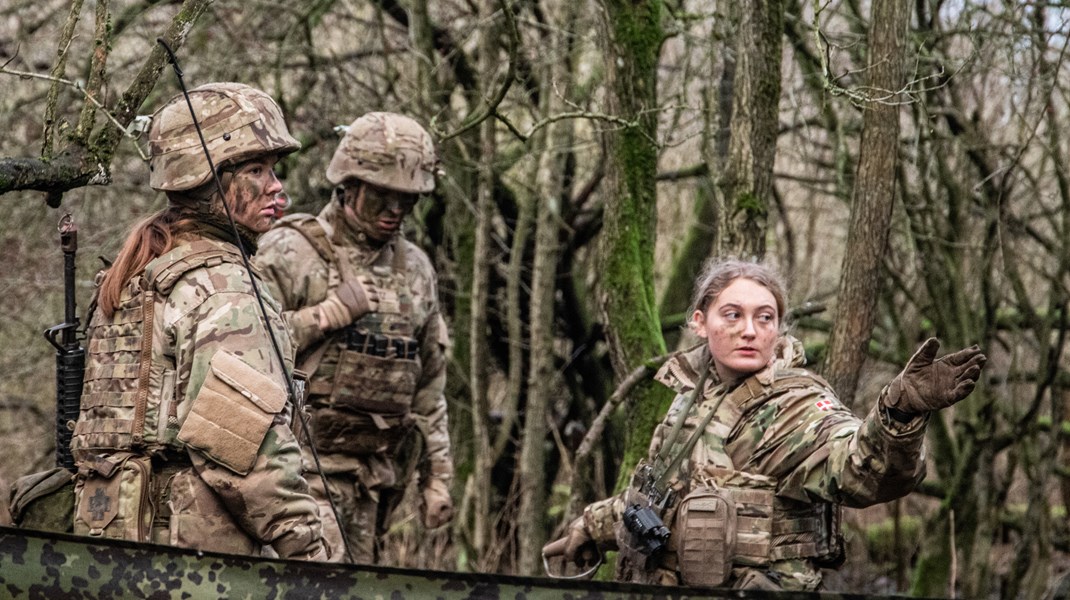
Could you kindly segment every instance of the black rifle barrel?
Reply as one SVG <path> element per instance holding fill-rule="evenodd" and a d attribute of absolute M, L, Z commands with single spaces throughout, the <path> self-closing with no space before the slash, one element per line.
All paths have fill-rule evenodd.
<path fill-rule="evenodd" d="M 60 220 L 60 246 L 64 256 L 64 322 L 48 329 L 44 333 L 45 337 L 56 349 L 56 465 L 74 471 L 74 462 L 70 448 L 73 426 L 78 417 L 85 365 L 85 350 L 81 345 L 78 338 L 79 320 L 77 315 L 76 292 L 76 277 L 77 227 L 68 213 Z"/>

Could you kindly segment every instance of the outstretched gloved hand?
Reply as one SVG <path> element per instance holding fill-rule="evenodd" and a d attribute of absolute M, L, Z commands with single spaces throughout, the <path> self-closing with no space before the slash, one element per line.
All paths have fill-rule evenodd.
<path fill-rule="evenodd" d="M 889 385 L 887 394 L 884 400 L 886 406 L 910 415 L 943 409 L 956 403 L 967 397 L 973 390 L 987 359 L 977 345 L 934 359 L 941 343 L 935 338 L 928 338 L 915 353 L 902 371 Z"/>
<path fill-rule="evenodd" d="M 428 529 L 435 529 L 447 523 L 452 519 L 453 507 L 447 484 L 442 479 L 430 478 L 422 490 L 423 504 L 423 524 Z"/>
<path fill-rule="evenodd" d="M 596 543 L 585 528 L 583 516 L 571 521 L 568 527 L 565 536 L 547 544 L 543 547 L 542 552 L 545 557 L 562 556 L 567 560 L 572 562 L 582 569 L 586 569 L 593 566 L 599 561 L 600 557 Z"/>
<path fill-rule="evenodd" d="M 341 284 L 329 292 L 326 299 L 318 305 L 319 309 L 319 324 L 322 331 L 332 331 L 347 326 L 368 312 L 378 310 L 378 295 L 373 280 L 369 277 L 363 276 L 344 280 Z"/>

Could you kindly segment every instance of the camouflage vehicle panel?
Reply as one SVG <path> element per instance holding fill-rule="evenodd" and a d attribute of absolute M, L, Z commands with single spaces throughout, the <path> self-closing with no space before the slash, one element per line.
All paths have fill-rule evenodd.
<path fill-rule="evenodd" d="M 364 565 L 344 565 L 259 558 L 204 552 L 163 546 L 0 527 L 0 595 L 12 598 L 289 598 L 416 599 L 610 600 L 703 599 L 836 600 L 871 600 L 879 597 L 867 595 L 745 591 L 656 586 L 590 581 L 417 570 Z"/>

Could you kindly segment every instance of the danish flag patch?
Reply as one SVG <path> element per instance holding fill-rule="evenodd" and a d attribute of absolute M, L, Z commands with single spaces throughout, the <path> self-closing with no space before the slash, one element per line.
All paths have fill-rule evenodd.
<path fill-rule="evenodd" d="M 833 400 L 825 399 L 821 399 L 815 403 L 815 407 L 823 411 L 827 411 L 831 410 L 834 406 Z"/>

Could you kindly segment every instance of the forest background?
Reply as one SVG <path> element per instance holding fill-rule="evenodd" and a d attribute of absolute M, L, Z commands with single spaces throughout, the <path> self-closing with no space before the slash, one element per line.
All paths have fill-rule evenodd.
<path fill-rule="evenodd" d="M 457 474 L 452 491 L 459 511 L 451 527 L 423 533 L 410 503 L 389 532 L 386 563 L 424 568 L 540 574 L 539 548 L 588 502 L 618 490 L 671 398 L 649 378 L 668 352 L 697 343 L 683 326 L 693 279 L 708 256 L 731 254 L 768 259 L 789 276 L 792 331 L 805 342 L 810 362 L 861 417 L 923 338 L 938 335 L 947 351 L 978 342 L 990 359 L 980 386 L 966 402 L 934 416 L 928 427 L 929 475 L 917 492 L 887 505 L 847 512 L 848 562 L 828 580 L 830 590 L 965 597 L 1052 598 L 1069 595 L 1070 376 L 1066 354 L 1070 268 L 1068 9 L 1063 2 L 902 0 L 486 0 L 112 1 L 3 0 L 0 4 L 0 251 L 7 266 L 0 275 L 0 477 L 7 480 L 52 466 L 55 354 L 40 333 L 63 319 L 62 260 L 56 225 L 69 211 L 79 226 L 78 303 L 85 310 L 100 257 L 112 257 L 131 223 L 165 204 L 148 186 L 142 119 L 179 90 L 156 38 L 175 47 L 188 86 L 229 79 L 260 87 L 277 98 L 303 148 L 280 165 L 294 211 L 318 212 L 331 191 L 323 173 L 343 126 L 369 110 L 391 110 L 415 116 L 433 132 L 444 167 L 435 194 L 419 204 L 406 234 L 427 250 L 439 271 L 441 298 L 453 336 L 448 395 Z"/>

